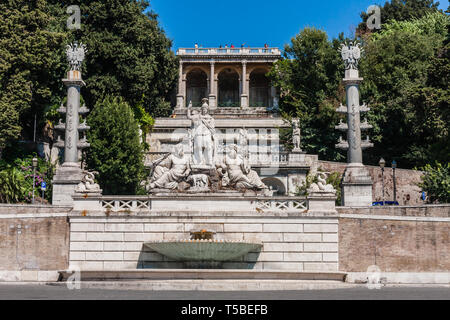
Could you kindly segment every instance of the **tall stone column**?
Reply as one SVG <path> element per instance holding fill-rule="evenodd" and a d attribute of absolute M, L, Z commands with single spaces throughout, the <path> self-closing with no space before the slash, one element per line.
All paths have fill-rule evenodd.
<path fill-rule="evenodd" d="M 370 206 L 372 203 L 372 187 L 373 183 L 371 177 L 367 168 L 363 165 L 362 150 L 374 146 L 368 139 L 363 142 L 361 138 L 361 131 L 372 128 L 366 121 L 361 127 L 360 113 L 370 110 L 364 105 L 360 106 L 359 91 L 359 84 L 364 80 L 359 77 L 359 72 L 357 68 L 361 54 L 361 50 L 358 44 L 354 46 L 351 42 L 350 45 L 342 45 L 341 52 L 346 68 L 344 82 L 346 89 L 346 94 L 347 106 L 341 106 L 336 110 L 347 115 L 347 123 L 340 122 L 336 129 L 347 132 L 347 142 L 341 138 L 336 147 L 347 151 L 347 166 L 345 170 L 342 185 L 342 204 L 345 206 Z"/>
<path fill-rule="evenodd" d="M 176 109 L 181 109 L 186 108 L 185 100 L 186 94 L 185 79 L 183 71 L 183 63 L 184 62 L 180 61 L 179 66 L 179 70 L 178 89 L 177 100 L 177 104 Z"/>
<path fill-rule="evenodd" d="M 84 45 L 75 43 L 73 46 L 68 46 L 66 53 L 71 69 L 67 74 L 67 79 L 62 80 L 67 88 L 67 102 L 66 107 L 62 106 L 57 110 L 66 115 L 66 120 L 65 124 L 60 122 L 55 128 L 60 131 L 64 131 L 65 138 L 64 142 L 58 138 L 56 146 L 60 148 L 64 148 L 64 162 L 57 170 L 52 182 L 53 186 L 53 205 L 72 205 L 73 201 L 72 197 L 78 184 L 83 180 L 84 174 L 79 162 L 79 150 L 89 147 L 85 136 L 81 141 L 79 138 L 80 132 L 84 134 L 89 128 L 84 121 L 80 126 L 79 121 L 80 114 L 86 114 L 89 110 L 84 106 L 80 108 L 80 88 L 85 85 L 81 75 L 81 65 L 84 58 L 86 49 Z"/>
<path fill-rule="evenodd" d="M 79 139 L 79 135 L 78 131 L 79 123 L 80 95 L 80 88 L 86 84 L 81 80 L 81 73 L 80 75 L 80 79 L 77 79 L 78 75 L 74 73 L 78 71 L 69 71 L 68 75 L 68 79 L 62 79 L 63 83 L 67 86 L 67 98 L 66 119 L 65 138 L 64 159 L 64 163 L 78 163 L 78 148 L 77 144 Z"/>
<path fill-rule="evenodd" d="M 249 90 L 247 75 L 247 61 L 245 60 L 243 61 L 242 62 L 242 74 L 241 79 L 242 83 L 241 88 L 242 86 L 241 99 L 241 108 L 248 108 L 249 106 L 249 94 L 248 90 Z"/>
<path fill-rule="evenodd" d="M 215 109 L 217 106 L 217 98 L 215 84 L 215 61 L 213 60 L 211 60 L 210 65 L 210 75 L 209 82 L 210 80 L 209 89 L 210 87 L 209 96 L 209 108 L 211 109 Z"/>

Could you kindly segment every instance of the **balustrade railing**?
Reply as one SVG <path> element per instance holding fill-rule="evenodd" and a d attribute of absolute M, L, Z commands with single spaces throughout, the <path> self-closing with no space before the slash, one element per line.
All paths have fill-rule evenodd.
<path fill-rule="evenodd" d="M 102 208 L 106 211 L 118 212 L 125 211 L 151 211 L 151 200 L 147 197 L 122 197 L 118 196 L 114 197 L 110 197 L 104 196 L 101 200 L 101 204 Z"/>
<path fill-rule="evenodd" d="M 227 55 L 246 54 L 255 54 L 278 55 L 282 54 L 278 48 L 179 48 L 177 51 L 177 55 L 194 54 L 202 55 L 213 54 Z"/>
<path fill-rule="evenodd" d="M 304 197 L 300 198 L 291 199 L 285 198 L 260 199 L 256 203 L 256 208 L 261 210 L 282 211 L 302 211 L 307 210 L 307 199 Z"/>
<path fill-rule="evenodd" d="M 152 198 L 145 196 L 103 196 L 100 200 L 101 209 L 106 212 L 141 212 L 143 213 L 152 211 Z M 264 211 L 293 211 L 295 212 L 307 210 L 307 201 L 306 197 L 269 197 L 265 198 L 257 198 L 257 200 L 251 202 L 253 207 L 257 212 Z M 174 199 L 166 201 L 187 201 L 180 199 Z M 242 198 L 241 201 L 251 201 L 248 199 Z M 85 199 L 79 199 L 81 202 Z"/>

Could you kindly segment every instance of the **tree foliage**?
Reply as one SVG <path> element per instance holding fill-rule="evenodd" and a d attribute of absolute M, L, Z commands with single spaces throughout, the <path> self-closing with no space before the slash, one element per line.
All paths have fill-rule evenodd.
<path fill-rule="evenodd" d="M 405 167 L 423 166 L 436 160 L 443 161 L 448 159 L 450 149 L 448 131 L 450 126 L 449 109 L 450 94 L 448 82 L 450 64 L 448 49 L 448 35 L 449 17 L 440 13 L 435 13 L 413 21 L 394 22 L 379 33 L 370 37 L 365 46 L 365 56 L 360 65 L 361 73 L 365 80 L 361 87 L 362 97 L 370 104 L 372 109 L 369 118 L 374 125 L 373 138 L 376 147 L 367 151 L 369 163 L 376 164 L 380 156 L 389 159 L 395 159 Z"/>
<path fill-rule="evenodd" d="M 144 96 L 142 106 L 153 116 L 162 114 L 166 117 L 170 111 L 167 107 L 167 101 L 177 81 L 178 71 L 177 59 L 171 49 L 171 43 L 158 23 L 156 14 L 149 10 L 149 2 L 142 0 L 99 0 L 85 1 L 75 0 L 65 1 L 47 0 L 54 5 L 54 12 L 59 18 L 61 28 L 65 28 L 67 17 L 66 8 L 71 5 L 79 5 L 81 12 L 81 29 L 70 31 L 70 41 L 78 40 L 86 44 L 88 49 L 83 71 L 83 77 L 87 85 L 83 90 L 83 95 L 88 105 L 94 106 L 96 102 L 103 100 L 107 95 L 120 96 L 132 106 L 139 104 Z"/>
<path fill-rule="evenodd" d="M 443 164 L 436 162 L 434 166 L 428 164 L 421 169 L 424 171 L 424 175 L 421 177 L 422 181 L 419 185 L 427 194 L 428 202 L 431 203 L 439 202 L 440 203 L 450 203 L 450 163 Z"/>
<path fill-rule="evenodd" d="M 103 101 L 98 102 L 92 112 L 88 117 L 87 121 L 91 129 L 88 133 L 88 139 L 91 145 L 87 152 L 86 162 L 89 169 L 99 172 L 98 180 L 104 194 L 112 194 L 116 195 L 125 194 L 134 194 L 138 193 L 143 176 L 144 171 L 143 164 L 143 146 L 140 140 L 138 124 L 134 117 L 131 107 L 121 98 L 106 97 Z"/>
<path fill-rule="evenodd" d="M 64 34 L 53 30 L 51 26 L 55 19 L 50 13 L 45 0 L 8 0 L 0 2 L 0 135 L 0 150 L 4 148 L 8 142 L 18 137 L 23 127 L 24 138 L 31 138 L 32 134 L 34 114 L 42 114 L 45 106 L 61 93 L 60 77 L 64 67 L 60 64 L 62 52 L 61 44 L 64 38 Z"/>
<path fill-rule="evenodd" d="M 439 2 L 435 2 L 434 0 L 393 0 L 384 2 L 386 3 L 380 9 L 382 29 L 384 29 L 386 24 L 391 23 L 394 21 L 398 22 L 411 20 L 421 18 L 430 13 L 434 13 L 438 11 Z M 368 29 L 366 24 L 369 16 L 366 12 L 362 12 L 360 16 L 363 20 L 357 28 L 357 32 L 360 36 L 371 32 L 373 31 Z"/>
<path fill-rule="evenodd" d="M 149 2 L 137 0 L 94 0 L 90 1 L 72 0 L 68 1 L 52 0 L 5 0 L 0 3 L 0 82 L 0 152 L 10 142 L 20 137 L 26 140 L 33 138 L 34 118 L 37 114 L 38 136 L 48 124 L 46 117 L 54 105 L 58 107 L 66 93 L 65 87 L 61 81 L 65 76 L 68 66 L 65 53 L 65 45 L 76 40 L 88 44 L 88 51 L 83 70 L 83 77 L 87 84 L 82 93 L 89 107 L 93 107 L 97 100 L 101 100 L 109 94 L 121 96 L 131 105 L 138 105 L 145 96 L 141 106 L 152 115 L 167 116 L 172 109 L 167 101 L 176 83 L 178 66 L 176 57 L 171 50 L 171 42 L 160 27 L 157 20 L 157 15 L 149 10 Z M 66 11 L 69 5 L 79 5 L 81 10 L 81 30 L 68 30 L 66 24 L 69 16 Z"/>
<path fill-rule="evenodd" d="M 285 47 L 284 59 L 277 62 L 269 74 L 273 83 L 281 91 L 280 108 L 285 117 L 292 118 L 296 117 L 300 118 L 300 125 L 302 133 L 302 147 L 306 152 L 319 154 L 322 159 L 333 160 L 341 160 L 345 157 L 333 147 L 339 136 L 334 127 L 338 120 L 338 116 L 335 111 L 343 95 L 343 89 L 340 85 L 340 79 L 343 72 L 343 65 L 340 60 L 338 49 L 339 41 L 329 42 L 325 32 L 312 28 L 304 28 L 296 37 L 292 38 L 291 43 Z"/>

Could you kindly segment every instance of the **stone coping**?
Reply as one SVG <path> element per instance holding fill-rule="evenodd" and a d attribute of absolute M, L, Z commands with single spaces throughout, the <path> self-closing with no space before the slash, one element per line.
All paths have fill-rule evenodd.
<path fill-rule="evenodd" d="M 0 216 L 8 214 L 56 214 L 67 213 L 72 211 L 72 207 L 66 206 L 51 205 L 23 204 L 0 204 Z"/>
<path fill-rule="evenodd" d="M 228 269 L 124 269 L 118 270 L 81 270 L 80 275 L 82 281 L 98 281 L 113 280 L 117 281 L 130 280 L 153 280 L 200 279 L 206 280 L 209 279 L 225 280 L 223 279 L 236 280 L 256 279 L 265 280 L 331 280 L 344 282 L 346 277 L 347 272 L 300 272 L 281 270 L 268 270 L 264 271 L 260 270 Z M 65 281 L 74 273 L 70 269 L 59 271 L 60 276 L 58 281 Z"/>
<path fill-rule="evenodd" d="M 261 212 L 243 211 L 184 211 L 164 211 L 158 210 L 150 211 L 131 211 L 127 212 L 123 211 L 116 212 L 110 211 L 110 212 L 90 210 L 85 210 L 81 211 L 73 211 L 67 214 L 69 218 L 119 218 L 124 219 L 137 218 L 141 219 L 150 218 L 150 219 L 157 218 L 189 218 L 196 217 L 205 218 L 209 217 L 216 218 L 238 218 L 242 219 L 249 218 L 294 218 L 317 219 L 322 219 L 339 218 L 338 214 L 330 212 L 316 212 L 308 213 L 306 209 L 304 212 L 284 211 L 265 211 Z"/>
<path fill-rule="evenodd" d="M 336 209 L 342 218 L 344 218 L 349 215 L 383 216 L 410 217 L 450 217 L 450 204 L 441 204 L 437 205 L 427 205 L 405 206 L 382 206 L 360 207 L 336 207 Z"/>
<path fill-rule="evenodd" d="M 346 206 L 338 206 L 335 208 L 340 209 L 385 209 L 390 208 L 388 209 L 395 208 L 433 208 L 446 207 L 450 208 L 450 203 L 448 204 L 436 204 L 416 205 L 408 205 L 388 206 L 372 206 L 366 207 Z"/>
<path fill-rule="evenodd" d="M 87 194 L 76 194 L 72 196 L 74 200 L 104 200 L 108 201 L 113 200 L 139 200 L 143 201 L 148 200 L 200 200 L 198 199 L 207 200 L 220 200 L 243 201 L 255 201 L 259 200 L 263 201 L 267 200 L 282 201 L 307 201 L 306 197 L 275 196 L 265 196 L 253 194 L 247 194 L 238 192 L 210 193 L 183 193 L 162 193 L 153 195 L 141 196 L 119 196 L 109 195 L 97 196 L 99 195 L 90 196 Z"/>

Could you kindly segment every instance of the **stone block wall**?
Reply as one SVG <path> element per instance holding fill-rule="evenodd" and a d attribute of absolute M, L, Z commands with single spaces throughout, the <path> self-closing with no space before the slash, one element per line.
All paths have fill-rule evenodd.
<path fill-rule="evenodd" d="M 440 206 L 414 207 L 363 208 L 337 208 L 341 214 L 339 220 L 339 269 L 348 272 L 366 272 L 368 267 L 372 265 L 378 266 L 382 272 L 450 272 L 450 205 L 442 205 Z"/>
<path fill-rule="evenodd" d="M 68 267 L 69 235 L 69 224 L 67 218 L 67 208 L 53 207 L 0 205 L 0 270 L 52 270 L 65 269 Z"/>
<path fill-rule="evenodd" d="M 222 240 L 263 242 L 263 247 L 260 252 L 251 252 L 239 260 L 224 263 L 223 267 L 229 269 L 288 270 L 303 271 L 338 271 L 338 219 L 334 217 L 316 217 L 286 216 L 282 217 L 268 214 L 248 214 L 225 216 L 214 215 L 204 216 L 192 214 L 173 213 L 165 215 L 154 214 L 136 217 L 71 217 L 70 265 L 88 269 L 125 269 L 148 268 L 182 268 L 183 264 L 169 259 L 145 247 L 144 242 L 152 241 L 189 239 L 191 231 L 207 230 L 216 232 L 215 239 Z"/>

